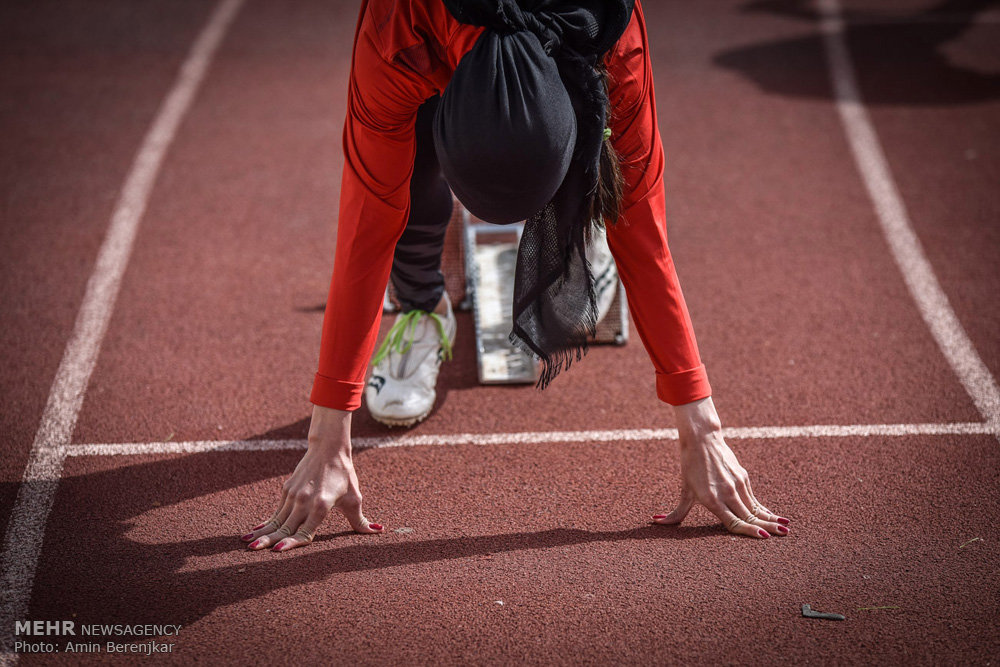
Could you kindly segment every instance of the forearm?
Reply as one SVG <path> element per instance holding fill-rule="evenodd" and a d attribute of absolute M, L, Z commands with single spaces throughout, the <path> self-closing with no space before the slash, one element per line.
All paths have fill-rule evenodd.
<path fill-rule="evenodd" d="M 429 91 L 383 61 L 370 39 L 363 37 L 357 41 L 353 60 L 343 141 L 345 159 L 340 201 L 334 269 L 324 319 L 319 362 L 310 399 L 314 404 L 341 410 L 353 410 L 360 406 L 366 370 L 376 342 L 381 318 L 383 296 L 391 268 L 393 249 L 406 224 L 409 202 L 409 183 L 413 167 L 414 147 L 414 119 L 419 102 L 427 97 Z"/>
<path fill-rule="evenodd" d="M 647 36 L 641 7 L 637 4 L 631 24 L 608 58 L 611 142 L 619 157 L 623 179 L 623 214 L 617 222 L 608 225 L 608 241 L 626 290 L 633 321 L 656 371 L 656 389 L 659 399 L 673 405 L 681 405 L 710 396 L 711 390 L 699 353 L 692 324 L 668 246 L 663 182 L 664 154 L 657 123 L 654 88 Z"/>
<path fill-rule="evenodd" d="M 661 182 L 647 196 L 629 208 L 618 224 L 608 228 L 609 246 L 615 257 L 621 279 L 625 287 L 632 319 L 656 371 L 656 390 L 659 398 L 672 405 L 682 405 L 712 395 L 705 367 L 701 360 L 693 326 L 667 242 L 662 186 Z"/>
<path fill-rule="evenodd" d="M 341 193 L 341 204 L 334 267 L 324 317 L 318 368 L 310 398 L 314 404 L 341 410 L 353 410 L 360 406 L 367 366 L 376 342 L 382 311 L 382 300 L 391 267 L 394 244 L 405 225 L 406 211 L 397 209 L 375 195 L 357 175 L 348 158 Z"/>

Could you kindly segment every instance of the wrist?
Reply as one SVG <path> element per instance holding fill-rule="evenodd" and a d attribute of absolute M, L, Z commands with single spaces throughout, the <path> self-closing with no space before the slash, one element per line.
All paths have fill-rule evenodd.
<path fill-rule="evenodd" d="M 350 432 L 351 426 L 351 412 L 314 405 L 308 436 L 308 449 L 326 456 L 345 456 L 350 460 L 351 452 Z"/>
<path fill-rule="evenodd" d="M 708 437 L 720 433 L 722 429 L 721 421 L 710 396 L 703 399 L 682 405 L 673 406 L 676 424 L 680 435 L 680 441 L 682 445 L 695 442 L 703 441 Z"/>

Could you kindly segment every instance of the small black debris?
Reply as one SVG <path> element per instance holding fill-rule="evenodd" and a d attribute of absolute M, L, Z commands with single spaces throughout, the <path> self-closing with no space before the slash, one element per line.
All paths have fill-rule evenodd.
<path fill-rule="evenodd" d="M 846 620 L 845 616 L 835 613 L 830 613 L 814 611 L 811 608 L 810 604 L 802 604 L 802 616 L 808 618 L 814 618 L 830 620 L 837 620 L 841 621 Z"/>

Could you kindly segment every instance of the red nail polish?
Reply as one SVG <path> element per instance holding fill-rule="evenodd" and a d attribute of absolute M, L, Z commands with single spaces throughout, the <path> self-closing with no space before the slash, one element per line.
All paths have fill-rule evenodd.
<path fill-rule="evenodd" d="M 383 529 L 383 526 L 379 524 L 375 523 L 371 523 L 370 522 L 369 527 L 375 530 L 380 531 Z"/>
<path fill-rule="evenodd" d="M 265 523 L 262 523 L 252 529 L 254 531 L 258 530 L 262 528 L 266 525 L 266 521 Z"/>
<path fill-rule="evenodd" d="M 659 514 L 657 515 L 653 515 L 653 518 L 654 520 L 666 518 L 668 515 L 663 514 Z"/>
<path fill-rule="evenodd" d="M 252 543 L 249 546 L 250 549 L 256 549 L 258 546 L 260 542 L 259 538 L 258 540 L 256 540 Z"/>
<path fill-rule="evenodd" d="M 777 530 L 778 530 L 779 533 L 786 534 L 789 532 L 789 529 L 783 526 L 778 526 Z"/>
<path fill-rule="evenodd" d="M 274 546 L 272 550 L 276 552 L 280 552 L 284 550 L 285 543 L 284 542 L 280 542 Z"/>
<path fill-rule="evenodd" d="M 787 525 L 791 522 L 786 518 L 782 518 L 778 517 L 777 522 L 783 525 Z"/>
<path fill-rule="evenodd" d="M 762 538 L 766 538 L 770 537 L 769 533 L 767 533 L 764 529 L 760 529 L 759 528 L 758 533 Z"/>
<path fill-rule="evenodd" d="M 253 538 L 253 534 L 252 532 L 245 535 L 240 538 L 244 541 L 248 541 L 252 539 Z"/>

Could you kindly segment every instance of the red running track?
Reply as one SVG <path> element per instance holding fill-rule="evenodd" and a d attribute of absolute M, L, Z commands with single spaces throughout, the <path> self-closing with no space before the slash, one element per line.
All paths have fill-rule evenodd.
<path fill-rule="evenodd" d="M 671 427 L 671 412 L 654 397 L 652 372 L 642 347 L 598 348 L 546 391 L 476 385 L 470 319 L 462 316 L 455 361 L 444 367 L 436 412 L 411 434 L 442 436 L 443 446 L 364 450 L 356 455 L 369 516 L 389 529 L 376 539 L 352 535 L 334 518 L 314 545 L 288 554 L 247 553 L 235 536 L 271 512 L 276 489 L 299 457 L 295 450 L 69 457 L 47 519 L 27 618 L 183 625 L 169 662 L 284 662 L 294 658 L 363 663 L 827 663 L 977 663 L 998 654 L 1000 444 L 994 434 L 731 438 L 763 501 L 794 520 L 790 538 L 735 541 L 702 509 L 679 528 L 650 527 L 647 516 L 674 505 L 677 446 L 670 441 L 574 442 L 477 446 L 449 444 L 446 435 Z M 889 251 L 838 116 L 816 16 L 798 3 L 691 2 L 646 2 L 665 149 L 671 244 L 725 426 L 979 423 L 984 420 L 925 324 Z M 249 1 L 229 28 L 158 175 L 75 429 L 72 444 L 303 438 L 335 233 L 345 87 L 355 3 Z M 53 381 L 120 189 L 144 135 L 212 8 L 197 2 L 108 2 L 41 2 L 0 8 L 2 192 L 2 438 L 0 506 L 6 527 Z M 994 377 L 999 373 L 1000 213 L 1000 25 L 972 2 L 930 14 L 931 2 L 846 2 L 847 40 L 875 129 L 926 255 L 976 351 Z M 800 604 L 847 615 L 844 623 L 803 619 Z M 357 437 L 387 436 L 362 409 L 355 420 Z M 78 661 L 62 654 L 23 656 L 26 663 Z"/>

